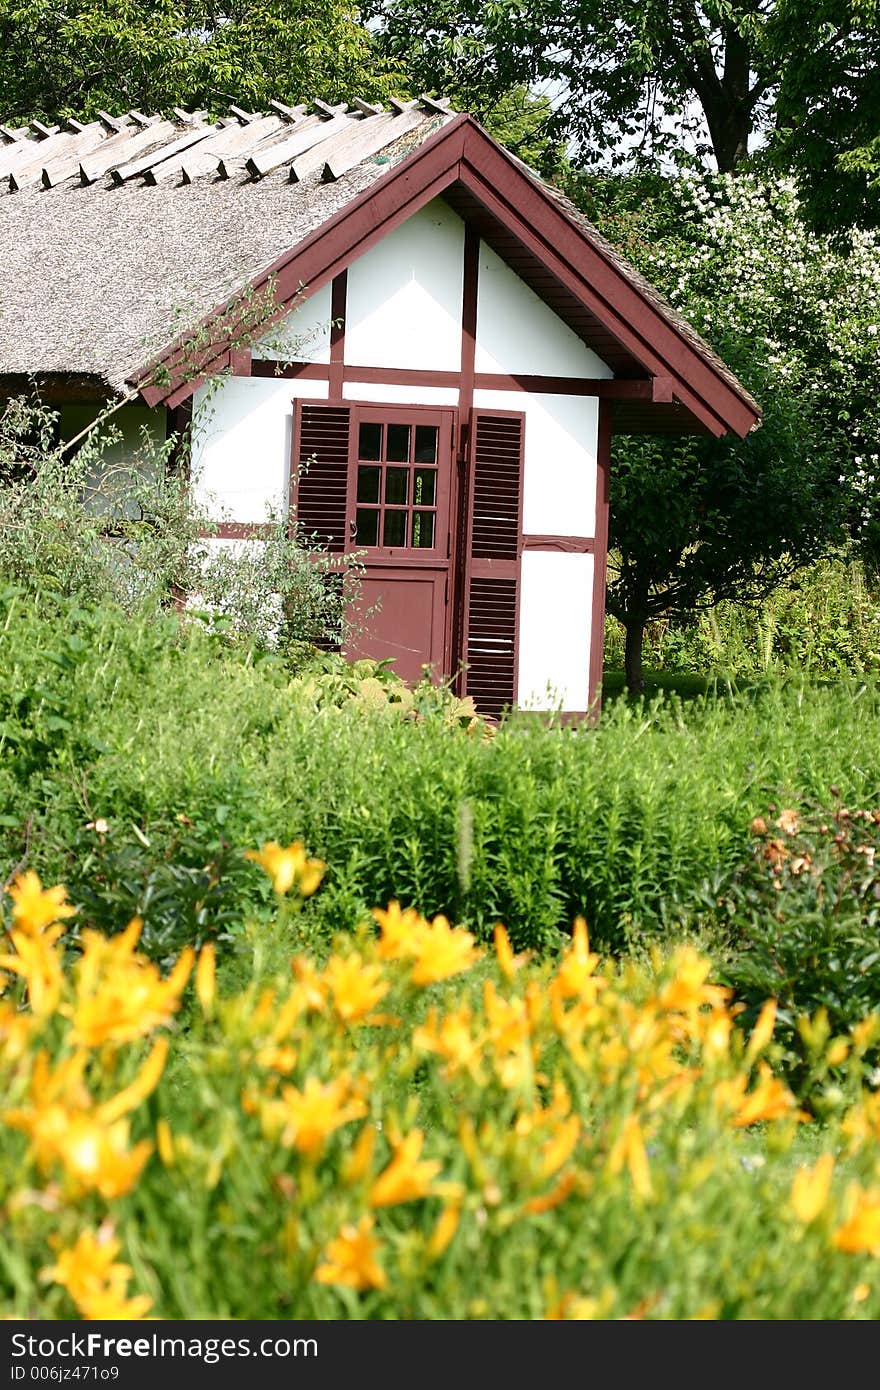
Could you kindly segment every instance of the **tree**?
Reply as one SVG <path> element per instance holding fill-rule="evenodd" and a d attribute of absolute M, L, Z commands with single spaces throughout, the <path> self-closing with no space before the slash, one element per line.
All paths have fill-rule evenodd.
<path fill-rule="evenodd" d="M 379 21 L 384 51 L 406 65 L 421 83 L 447 91 L 488 125 L 496 102 L 515 85 L 542 91 L 552 99 L 551 133 L 570 142 L 573 160 L 582 167 L 643 165 L 645 161 L 737 172 L 759 151 L 825 176 L 845 177 L 837 155 L 850 155 L 850 137 L 876 136 L 878 63 L 876 0 L 645 0 L 624 5 L 618 0 L 467 0 L 369 0 Z M 843 207 L 868 200 L 858 217 L 880 216 L 880 201 L 868 192 L 868 177 L 849 166 L 845 175 L 850 191 Z M 836 131 L 834 103 L 842 80 L 860 115 Z M 795 157 L 807 136 L 822 145 L 824 153 L 814 166 Z"/>
<path fill-rule="evenodd" d="M 588 212 L 666 293 L 753 392 L 764 410 L 763 424 L 744 440 L 696 437 L 616 439 L 611 474 L 611 556 L 608 609 L 625 627 L 627 680 L 631 691 L 641 689 L 641 651 L 645 623 L 661 614 L 684 617 L 724 599 L 756 603 L 793 572 L 851 536 L 875 564 L 880 515 L 871 481 L 880 471 L 880 233 L 856 232 L 849 253 L 807 228 L 792 181 L 771 185 L 729 178 L 607 182 L 580 197 Z"/>
<path fill-rule="evenodd" d="M 852 225 L 880 226 L 880 5 L 877 0 L 813 0 L 811 23 L 806 25 L 799 0 L 780 0 L 776 43 L 791 54 L 776 102 L 776 125 L 766 155 L 777 167 L 797 172 L 808 217 L 817 229 L 832 233 Z"/>
<path fill-rule="evenodd" d="M 87 120 L 103 109 L 115 113 L 125 109 L 169 113 L 174 105 L 220 113 L 232 102 L 248 109 L 263 109 L 272 97 L 292 103 L 318 96 L 329 101 L 350 99 L 354 94 L 371 100 L 406 88 L 391 62 L 379 58 L 370 35 L 350 0 L 114 0 L 0 0 L 0 43 L 8 58 L 0 73 L 0 119 L 11 124 L 37 118 L 49 122 L 72 116 Z"/>

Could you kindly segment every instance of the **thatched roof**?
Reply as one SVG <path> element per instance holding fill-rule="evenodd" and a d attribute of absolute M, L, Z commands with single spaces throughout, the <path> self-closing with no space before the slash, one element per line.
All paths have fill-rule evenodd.
<path fill-rule="evenodd" d="M 0 188 L 0 233 L 5 269 L 0 295 L 0 375 L 63 374 L 98 377 L 112 392 L 124 391 L 126 379 L 150 357 L 340 209 L 453 116 L 444 103 L 422 100 L 380 108 L 281 107 L 268 115 L 243 113 L 213 124 L 181 111 L 175 121 L 129 116 L 119 132 L 106 120 L 84 129 L 42 134 L 45 127 L 16 131 L 0 126 Z"/>
<path fill-rule="evenodd" d="M 0 236 L 6 268 L 0 293 L 0 378 L 56 377 L 88 383 L 112 394 L 123 394 L 138 371 L 384 177 L 456 116 L 446 100 L 423 97 L 384 108 L 359 101 L 332 107 L 318 100 L 293 108 L 273 101 L 268 112 L 249 113 L 232 106 L 227 116 L 211 123 L 203 113 L 176 110 L 174 120 L 133 112 L 85 124 L 71 119 L 64 130 L 35 122 L 19 130 L 0 125 Z M 581 235 L 759 418 L 760 408 L 715 352 L 559 191 L 518 159 L 507 157 L 549 197 Z"/>

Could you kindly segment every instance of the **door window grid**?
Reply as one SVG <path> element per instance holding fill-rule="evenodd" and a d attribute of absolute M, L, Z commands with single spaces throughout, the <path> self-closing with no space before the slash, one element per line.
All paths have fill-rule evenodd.
<path fill-rule="evenodd" d="M 433 549 L 436 541 L 436 512 L 438 497 L 437 473 L 439 430 L 438 425 L 361 421 L 358 429 L 355 543 L 358 547 Z"/>

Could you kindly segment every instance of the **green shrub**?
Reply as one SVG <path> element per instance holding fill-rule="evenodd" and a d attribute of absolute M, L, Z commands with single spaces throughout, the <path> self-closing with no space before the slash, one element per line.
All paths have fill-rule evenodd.
<path fill-rule="evenodd" d="M 804 811 L 770 805 L 767 817 L 757 816 L 752 825 L 754 841 L 748 860 L 716 896 L 709 910 L 725 925 L 726 947 L 722 976 L 745 1007 L 745 1019 L 753 1022 L 768 996 L 778 1001 L 776 1038 L 782 1047 L 785 1072 L 801 1093 L 812 1089 L 811 1061 L 817 1016 L 827 1038 L 845 1034 L 856 1021 L 880 1010 L 880 862 L 875 862 L 880 845 L 880 809 L 851 809 L 837 801 L 829 807 L 811 806 Z M 875 1046 L 870 1055 L 875 1066 L 880 1057 Z"/>

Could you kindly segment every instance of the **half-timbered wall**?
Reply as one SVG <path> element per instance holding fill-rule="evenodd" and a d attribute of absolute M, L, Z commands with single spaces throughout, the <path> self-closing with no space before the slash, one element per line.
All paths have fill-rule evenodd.
<path fill-rule="evenodd" d="M 235 523 L 259 523 L 287 505 L 295 398 L 459 407 L 464 421 L 472 409 L 525 415 L 516 671 L 516 703 L 527 708 L 585 712 L 591 704 L 591 624 L 599 585 L 604 586 L 604 561 L 596 565 L 599 399 L 576 389 L 581 382 L 612 377 L 612 372 L 484 242 L 478 245 L 476 276 L 475 333 L 467 344 L 466 225 L 439 198 L 420 210 L 361 256 L 333 286 L 324 284 L 253 349 L 253 376 L 236 376 L 196 394 L 193 476 L 198 495 Z M 286 358 L 285 376 L 266 375 L 269 358 Z M 540 389 L 522 390 L 519 377 L 551 379 Z M 301 375 L 292 363 L 308 364 Z"/>

